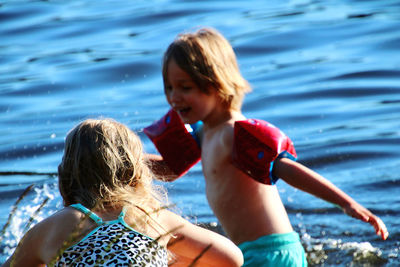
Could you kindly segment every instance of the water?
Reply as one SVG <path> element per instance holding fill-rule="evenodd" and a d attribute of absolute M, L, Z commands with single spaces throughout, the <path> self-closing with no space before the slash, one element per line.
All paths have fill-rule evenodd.
<path fill-rule="evenodd" d="M 294 227 L 301 235 L 312 266 L 398 266 L 400 243 L 399 217 L 400 213 L 400 52 L 400 1 L 344 1 L 174 1 L 170 0 L 138 1 L 49 1 L 7 0 L 0 3 L 0 226 L 6 225 L 13 205 L 25 189 L 33 183 L 33 188 L 20 202 L 3 236 L 0 247 L 0 262 L 5 261 L 27 228 L 62 206 L 54 174 L 61 157 L 64 136 L 73 125 L 88 117 L 112 117 L 128 125 L 140 135 L 148 152 L 155 152 L 154 147 L 140 130 L 164 114 L 168 107 L 162 93 L 161 64 L 162 53 L 178 32 L 200 26 L 215 26 L 230 40 L 237 54 L 242 72 L 253 86 L 253 92 L 246 97 L 243 108 L 246 116 L 267 120 L 283 129 L 294 141 L 301 162 L 322 174 L 384 220 L 391 235 L 385 243 L 374 235 L 372 227 L 348 217 L 330 204 L 287 186 L 284 182 L 277 182 Z M 196 165 L 188 176 L 168 185 L 171 199 L 188 218 L 195 222 L 215 224 L 216 220 L 206 202 L 200 166 Z"/>

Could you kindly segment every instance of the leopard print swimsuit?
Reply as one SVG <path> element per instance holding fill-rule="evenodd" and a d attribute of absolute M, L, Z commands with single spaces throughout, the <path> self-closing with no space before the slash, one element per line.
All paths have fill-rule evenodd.
<path fill-rule="evenodd" d="M 99 217 L 81 204 L 73 204 L 72 207 L 84 213 L 94 220 L 98 226 L 80 241 L 76 244 L 66 249 L 57 261 L 54 266 L 152 266 L 156 267 L 161 266 L 168 266 L 167 253 L 166 249 L 159 245 L 155 240 L 136 231 L 123 220 L 127 209 L 123 209 L 117 220 L 109 221 L 104 221 Z"/>

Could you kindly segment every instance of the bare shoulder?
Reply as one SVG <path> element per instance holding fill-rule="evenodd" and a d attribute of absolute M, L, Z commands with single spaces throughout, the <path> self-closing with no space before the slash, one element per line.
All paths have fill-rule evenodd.
<path fill-rule="evenodd" d="M 56 255 L 62 250 L 78 242 L 92 230 L 96 227 L 96 224 L 87 216 L 81 212 L 71 207 L 66 207 L 45 220 L 41 226 L 40 224 L 40 232 L 46 231 L 43 235 L 43 244 L 41 253 L 46 260 L 49 261 L 53 260 Z"/>
<path fill-rule="evenodd" d="M 168 210 L 161 210 L 159 216 L 160 220 L 163 225 L 165 230 L 173 235 L 179 235 L 183 234 L 184 235 L 192 231 L 197 229 L 194 228 L 199 228 L 177 214 Z"/>
<path fill-rule="evenodd" d="M 158 214 L 158 217 L 161 223 L 164 227 L 166 231 L 171 231 L 171 230 L 179 227 L 179 223 L 180 225 L 184 219 L 180 216 L 166 209 L 162 209 Z"/>
<path fill-rule="evenodd" d="M 39 226 L 39 233 L 43 232 L 42 236 L 44 241 L 43 252 L 48 259 L 51 259 L 54 254 L 65 244 L 65 241 L 70 240 L 73 242 L 72 237 L 74 233 L 76 236 L 80 236 L 80 232 L 82 229 L 81 225 L 85 223 L 85 215 L 78 211 L 72 208 L 67 207 L 59 211 L 47 219 L 42 222 Z"/>
<path fill-rule="evenodd" d="M 43 220 L 36 225 L 32 230 L 36 233 L 41 234 L 42 232 L 47 234 L 42 236 L 47 236 L 52 231 L 59 232 L 63 232 L 64 228 L 70 228 L 80 220 L 81 214 L 77 211 L 70 208 L 65 208 L 58 211 L 49 217 Z"/>
<path fill-rule="evenodd" d="M 82 213 L 79 211 L 75 209 L 70 207 L 67 207 L 57 212 L 45 220 L 43 222 L 44 226 L 42 227 L 45 227 L 49 229 L 54 229 L 54 231 L 60 232 L 67 232 L 74 229 L 77 225 L 84 221 L 86 216 Z"/>
<path fill-rule="evenodd" d="M 13 254 L 11 261 L 17 266 L 41 266 L 50 262 L 54 258 L 58 251 L 63 245 L 63 243 L 70 233 L 70 230 L 73 226 L 74 222 L 78 221 L 79 214 L 75 214 L 70 208 L 66 208 L 57 212 L 51 216 L 43 220 L 30 229 L 24 236 L 19 243 L 18 247 Z"/>
<path fill-rule="evenodd" d="M 234 128 L 235 122 L 241 120 L 245 120 L 246 118 L 240 113 L 236 114 L 234 114 L 230 120 L 223 124 L 220 130 L 221 138 L 225 146 L 232 146 L 234 139 Z"/>

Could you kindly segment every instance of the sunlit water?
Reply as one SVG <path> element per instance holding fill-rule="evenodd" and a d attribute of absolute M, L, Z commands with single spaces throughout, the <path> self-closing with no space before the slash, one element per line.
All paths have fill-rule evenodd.
<path fill-rule="evenodd" d="M 337 207 L 278 182 L 278 187 L 294 227 L 301 235 L 312 266 L 398 266 L 400 243 L 399 217 L 400 211 L 400 1 L 161 1 L 23 1 L 0 1 L 0 172 L 0 226 L 6 225 L 14 204 L 28 186 L 34 184 L 33 188 L 21 201 L 1 237 L 0 264 L 10 254 L 27 229 L 62 206 L 54 174 L 61 159 L 64 136 L 71 127 L 85 118 L 102 116 L 115 118 L 139 132 L 147 151 L 155 152 L 154 147 L 140 130 L 164 114 L 168 107 L 163 95 L 160 71 L 162 53 L 179 32 L 199 26 L 213 26 L 220 30 L 231 42 L 237 54 L 243 75 L 253 85 L 253 92 L 246 97 L 243 108 L 245 116 L 267 120 L 283 129 L 294 141 L 301 162 L 322 174 L 384 220 L 391 234 L 385 243 L 374 235 L 372 227 L 346 216 Z M 207 204 L 200 166 L 196 165 L 187 176 L 167 186 L 171 201 L 193 222 L 213 224 L 217 222 Z"/>

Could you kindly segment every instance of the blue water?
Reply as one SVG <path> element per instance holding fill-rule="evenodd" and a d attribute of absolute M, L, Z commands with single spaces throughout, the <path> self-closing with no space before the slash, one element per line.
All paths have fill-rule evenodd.
<path fill-rule="evenodd" d="M 370 226 L 347 216 L 330 204 L 278 182 L 278 186 L 294 227 L 301 235 L 312 266 L 398 266 L 400 243 L 400 70 L 400 0 L 340 1 L 175 1 L 169 0 L 137 1 L 85 1 L 81 0 L 51 1 L 5 0 L 0 3 L 0 227 L 6 224 L 13 205 L 27 186 L 34 184 L 33 188 L 20 203 L 1 237 L 0 248 L 0 264 L 10 254 L 26 229 L 62 206 L 54 174 L 61 158 L 64 136 L 73 125 L 88 117 L 112 117 L 138 131 L 147 151 L 155 152 L 154 147 L 140 130 L 164 114 L 168 107 L 162 92 L 161 57 L 167 46 L 179 32 L 199 26 L 212 26 L 221 31 L 231 42 L 237 54 L 243 75 L 254 88 L 244 101 L 243 110 L 246 116 L 267 120 L 283 129 L 294 141 L 301 162 L 319 172 L 383 219 L 391 235 L 387 241 L 381 241 Z M 216 220 L 207 204 L 200 166 L 196 165 L 186 177 L 167 185 L 171 201 L 193 222 L 216 224 Z"/>

